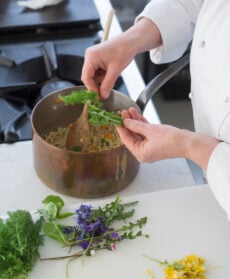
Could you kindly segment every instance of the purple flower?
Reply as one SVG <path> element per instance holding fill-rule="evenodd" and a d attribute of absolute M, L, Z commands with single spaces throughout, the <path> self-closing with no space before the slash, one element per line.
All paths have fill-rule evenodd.
<path fill-rule="evenodd" d="M 83 249 L 87 249 L 89 245 L 89 239 L 95 236 L 101 236 L 105 234 L 108 230 L 108 227 L 105 226 L 103 218 L 99 218 L 93 221 L 91 216 L 92 210 L 92 206 L 85 205 L 81 205 L 76 211 L 77 217 L 77 224 L 78 238 L 81 242 L 79 244 Z"/>
<path fill-rule="evenodd" d="M 89 245 L 89 241 L 81 241 L 83 242 L 79 243 L 79 246 L 83 248 L 84 250 L 87 249 L 88 245 Z"/>
<path fill-rule="evenodd" d="M 74 226 L 66 226 L 62 228 L 63 233 L 65 234 L 69 234 L 75 231 L 76 229 L 76 227 Z"/>
<path fill-rule="evenodd" d="M 79 225 L 80 225 L 85 222 L 85 221 L 89 219 L 91 212 L 91 210 L 92 206 L 88 205 L 90 206 L 82 204 L 79 209 L 76 210 L 77 216 L 77 221 Z"/>
<path fill-rule="evenodd" d="M 114 231 L 110 233 L 110 237 L 112 240 L 116 240 L 121 241 L 122 239 L 122 237 L 116 232 Z"/>
<path fill-rule="evenodd" d="M 103 235 L 108 229 L 104 224 L 104 220 L 101 218 L 100 218 L 95 221 L 93 221 L 85 225 L 85 231 L 91 235 L 93 234 L 98 235 Z"/>

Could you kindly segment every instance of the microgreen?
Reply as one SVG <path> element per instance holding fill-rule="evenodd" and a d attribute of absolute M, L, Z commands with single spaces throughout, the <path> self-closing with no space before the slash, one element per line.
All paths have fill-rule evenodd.
<path fill-rule="evenodd" d="M 96 125 L 109 125 L 122 126 L 123 124 L 123 120 L 121 116 L 116 114 L 115 112 L 109 112 L 103 109 L 102 108 L 102 102 L 97 98 L 98 94 L 94 92 L 86 90 L 82 90 L 80 91 L 74 91 L 70 93 L 72 94 L 66 95 L 59 95 L 58 98 L 67 105 L 81 104 L 87 104 L 88 108 L 88 112 L 90 117 L 88 121 L 90 123 Z"/>

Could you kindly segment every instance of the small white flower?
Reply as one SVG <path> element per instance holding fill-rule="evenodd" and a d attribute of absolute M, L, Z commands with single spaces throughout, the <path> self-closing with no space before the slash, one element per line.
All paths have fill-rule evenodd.
<path fill-rule="evenodd" d="M 90 250 L 90 255 L 93 256 L 96 254 L 95 250 L 93 249 L 94 250 Z"/>

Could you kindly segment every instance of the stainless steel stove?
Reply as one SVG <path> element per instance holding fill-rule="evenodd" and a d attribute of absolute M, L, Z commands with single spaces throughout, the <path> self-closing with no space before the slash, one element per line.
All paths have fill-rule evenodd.
<path fill-rule="evenodd" d="M 36 103 L 42 98 L 53 91 L 75 85 L 82 85 L 81 78 L 81 71 L 84 59 L 84 53 L 86 48 L 100 42 L 100 32 L 101 28 L 99 16 L 95 6 L 93 0 L 65 0 L 58 5 L 45 8 L 39 11 L 33 11 L 22 8 L 16 5 L 16 1 L 5 0 L 1 0 L 0 5 L 0 106 L 0 143 L 11 143 L 24 140 L 30 140 L 32 137 L 32 132 L 30 120 L 31 111 Z M 122 78 L 119 77 L 114 88 L 128 95 L 127 90 Z"/>

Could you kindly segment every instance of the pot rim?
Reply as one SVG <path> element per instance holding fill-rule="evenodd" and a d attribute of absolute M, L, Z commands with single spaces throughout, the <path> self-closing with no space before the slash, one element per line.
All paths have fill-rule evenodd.
<path fill-rule="evenodd" d="M 33 135 L 32 136 L 32 141 L 35 134 L 39 139 L 41 141 L 50 148 L 55 151 L 61 152 L 63 153 L 78 154 L 90 156 L 88 155 L 93 154 L 103 154 L 112 152 L 116 150 L 118 150 L 122 147 L 126 147 L 122 141 L 122 144 L 114 148 L 107 150 L 98 151 L 92 152 L 84 152 L 80 151 L 66 150 L 68 149 L 58 147 L 47 142 L 40 134 L 35 127 L 33 119 L 37 109 L 46 99 L 52 95 L 58 95 L 59 92 L 64 92 L 62 91 L 66 89 L 70 90 L 85 89 L 87 88 L 84 86 L 73 86 L 57 90 L 52 92 L 46 96 L 41 99 L 34 107 L 31 114 L 31 123 Z M 137 106 L 135 102 L 132 99 L 126 95 L 118 91 L 113 89 L 112 92 L 115 94 L 122 96 L 122 98 L 126 98 L 130 101 L 131 101 Z"/>

